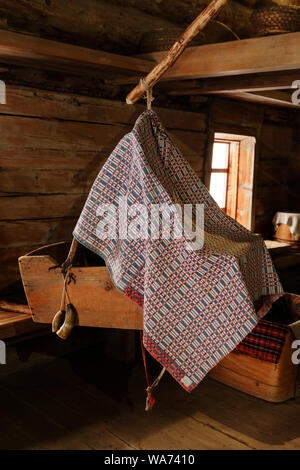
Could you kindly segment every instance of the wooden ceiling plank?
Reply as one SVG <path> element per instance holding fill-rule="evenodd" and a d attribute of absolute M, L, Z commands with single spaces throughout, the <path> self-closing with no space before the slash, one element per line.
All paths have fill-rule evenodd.
<path fill-rule="evenodd" d="M 35 37 L 23 34 L 0 30 L 0 62 L 7 64 L 18 64 L 53 70 L 64 71 L 74 73 L 86 73 L 91 71 L 95 73 L 105 70 L 109 70 L 114 73 L 118 72 L 122 74 L 146 74 L 153 68 L 153 62 L 144 59 L 124 56 L 87 48 Z"/>
<path fill-rule="evenodd" d="M 300 70 L 300 57 L 299 53 L 300 41 L 300 32 L 292 33 L 256 38 L 206 45 L 188 48 L 168 72 L 163 77 L 164 80 L 177 80 L 245 74 L 264 72 L 271 72 L 287 70 Z M 165 53 L 163 52 L 153 52 L 155 53 L 142 54 L 141 58 L 155 61 L 159 61 Z"/>
<path fill-rule="evenodd" d="M 300 70 L 266 73 L 262 73 L 239 75 L 228 77 L 220 77 L 204 79 L 191 80 L 192 84 L 185 82 L 185 89 L 171 89 L 169 94 L 176 96 L 190 95 L 213 94 L 232 92 L 249 92 L 270 90 L 291 89 L 293 88 L 293 81 L 300 77 Z M 170 82 L 170 87 L 173 88 L 173 82 Z"/>
<path fill-rule="evenodd" d="M 220 93 L 219 96 L 223 96 L 228 98 L 257 103 L 260 103 L 266 105 L 270 105 L 283 107 L 287 108 L 287 107 L 296 109 L 300 110 L 300 105 L 293 104 L 291 101 L 291 97 L 287 94 L 279 91 L 271 91 L 262 93 L 256 92 L 257 93 L 248 92 L 243 92 L 237 93 L 239 92 L 227 93 Z"/>

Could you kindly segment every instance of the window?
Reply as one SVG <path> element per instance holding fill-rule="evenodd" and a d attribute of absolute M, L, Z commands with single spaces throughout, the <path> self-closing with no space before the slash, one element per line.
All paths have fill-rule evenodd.
<path fill-rule="evenodd" d="M 254 137 L 239 135 L 215 133 L 213 147 L 210 169 L 209 170 L 209 189 L 212 196 L 220 207 L 229 215 L 235 219 L 247 228 L 251 230 L 252 210 L 253 180 L 254 166 L 255 141 Z"/>

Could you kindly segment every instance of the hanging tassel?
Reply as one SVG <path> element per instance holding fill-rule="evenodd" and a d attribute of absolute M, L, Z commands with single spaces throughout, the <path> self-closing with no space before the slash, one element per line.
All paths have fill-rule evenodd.
<path fill-rule="evenodd" d="M 147 386 L 146 390 L 147 394 L 146 401 L 145 411 L 151 411 L 156 401 L 154 396 L 152 392 L 158 385 L 160 381 L 166 370 L 165 366 L 163 368 L 158 376 L 152 384 L 151 386 L 147 368 L 145 350 L 143 342 L 143 333 L 144 332 L 140 331 L 140 338 L 142 353 L 144 366 L 146 381 L 148 386 Z"/>
<path fill-rule="evenodd" d="M 154 395 L 152 393 L 152 389 L 149 385 L 146 390 L 147 394 L 146 401 L 145 411 L 151 411 L 154 405 L 156 400 L 155 399 Z"/>

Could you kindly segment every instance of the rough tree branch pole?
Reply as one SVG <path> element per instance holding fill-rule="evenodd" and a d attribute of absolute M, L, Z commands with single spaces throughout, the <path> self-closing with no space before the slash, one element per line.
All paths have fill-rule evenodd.
<path fill-rule="evenodd" d="M 144 79 L 144 86 L 141 82 L 127 95 L 126 100 L 127 104 L 133 104 L 139 100 L 145 93 L 145 87 L 153 87 L 162 76 L 177 60 L 187 46 L 198 33 L 205 28 L 206 25 L 215 17 L 228 1 L 229 0 L 213 0 L 195 19 L 187 28 L 181 36 L 161 60 Z"/>

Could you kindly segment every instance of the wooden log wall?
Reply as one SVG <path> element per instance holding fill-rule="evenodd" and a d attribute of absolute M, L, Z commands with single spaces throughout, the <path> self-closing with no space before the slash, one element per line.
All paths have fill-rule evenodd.
<path fill-rule="evenodd" d="M 3 268 L 0 272 L 0 290 L 5 291 L 13 290 L 19 279 L 17 257 L 39 246 L 66 239 L 71 239 L 73 228 L 80 213 L 92 183 L 104 161 L 118 142 L 131 128 L 139 114 L 145 109 L 145 105 L 128 106 L 124 103 L 66 93 L 59 93 L 8 85 L 7 90 L 7 105 L 0 105 L 0 123 L 1 129 L 0 152 L 0 176 L 1 180 L 0 205 L 0 264 Z M 158 113 L 173 138 L 200 176 L 201 174 L 206 138 L 207 116 L 203 113 L 195 113 L 165 109 L 158 109 Z"/>
<path fill-rule="evenodd" d="M 289 182 L 288 186 L 289 196 L 289 206 L 290 210 L 297 211 L 299 212 L 300 208 L 300 160 L 300 131 L 299 133 L 300 125 L 300 115 L 298 115 L 294 121 L 293 147 L 292 148 L 291 157 L 289 163 L 289 169 L 288 176 Z"/>
<path fill-rule="evenodd" d="M 13 291 L 19 281 L 17 257 L 41 245 L 71 238 L 72 230 L 80 213 L 92 183 L 104 161 L 123 135 L 130 130 L 139 113 L 145 109 L 145 105 L 128 106 L 123 102 L 82 95 L 78 93 L 67 93 L 7 84 L 7 105 L 0 105 L 0 123 L 1 127 L 0 156 L 1 187 L 0 192 L 0 263 L 3 268 L 0 272 L 0 292 Z M 212 131 L 243 134 L 256 136 L 257 142 L 256 147 L 257 157 L 255 198 L 255 231 L 262 233 L 267 238 L 272 237 L 272 218 L 277 210 L 298 210 L 299 194 L 300 141 L 298 131 L 299 119 L 294 111 L 213 97 L 208 100 L 202 97 L 190 103 L 190 109 L 198 108 L 198 112 L 161 108 L 154 106 L 170 134 L 200 177 L 204 178 L 203 170 L 208 150 L 208 144 Z M 185 108 L 189 107 L 189 98 L 185 98 Z M 179 100 L 177 107 L 182 107 Z"/>

